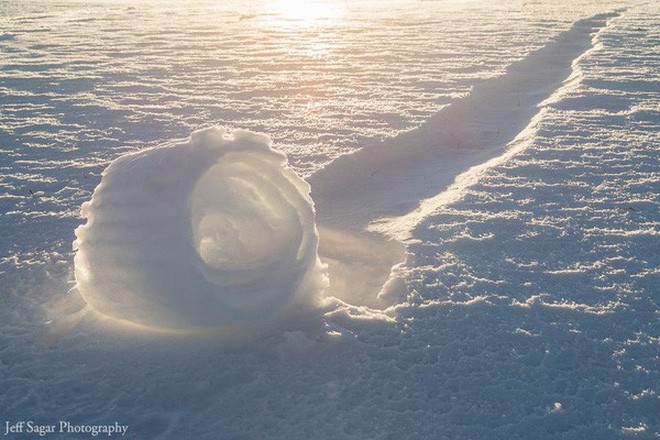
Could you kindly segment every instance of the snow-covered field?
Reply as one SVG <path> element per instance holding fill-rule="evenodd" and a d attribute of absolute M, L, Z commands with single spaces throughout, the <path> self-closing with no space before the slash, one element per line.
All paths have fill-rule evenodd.
<path fill-rule="evenodd" d="M 130 425 L 125 438 L 197 439 L 310 438 L 345 439 L 560 439 L 658 438 L 660 434 L 660 329 L 657 309 L 660 296 L 660 9 L 651 1 L 403 1 L 239 1 L 4 0 L 0 12 L 0 421 Z M 84 222 L 79 207 L 90 199 L 104 169 L 118 156 L 186 138 L 192 131 L 213 125 L 264 133 L 309 183 L 316 206 L 321 259 L 330 265 L 325 305 L 255 337 L 159 334 L 137 327 L 115 327 L 87 310 L 74 287 L 74 230 Z M 138 266 L 133 283 L 150 284 L 157 270 Z M 116 268 L 123 258 L 100 248 L 100 257 Z M 89 438 L 53 433 L 45 438 Z M 200 300 L 191 309 L 208 309 Z"/>

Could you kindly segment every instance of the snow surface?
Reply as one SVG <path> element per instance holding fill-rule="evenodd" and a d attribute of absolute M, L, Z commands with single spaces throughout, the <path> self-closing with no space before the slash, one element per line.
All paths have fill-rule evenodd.
<path fill-rule="evenodd" d="M 306 18 L 272 2 L 195 2 L 181 5 L 158 1 L 22 1 L 0 2 L 0 151 L 0 412 L 2 419 L 130 424 L 128 438 L 323 438 L 496 439 L 657 438 L 660 432 L 658 301 L 659 233 L 659 10 L 652 1 L 454 2 L 333 2 L 334 7 Z M 311 319 L 293 319 L 274 333 L 249 340 L 157 334 L 128 327 L 112 328 L 89 313 L 73 291 L 73 231 L 84 222 L 78 210 L 101 181 L 101 172 L 118 156 L 186 137 L 196 128 L 212 125 L 266 133 L 318 194 L 320 252 L 330 264 L 332 299 Z M 386 193 L 369 206 L 348 205 L 354 217 L 335 214 L 322 200 L 345 201 L 314 184 L 353 160 L 337 156 L 369 148 L 374 156 L 394 157 L 411 181 L 412 199 L 399 198 L 398 185 L 389 193 L 404 205 L 385 204 Z M 467 109 L 472 130 L 459 152 L 431 162 L 436 172 L 404 164 L 395 138 L 420 140 L 413 155 L 435 145 L 424 140 L 444 136 L 454 107 Z M 465 103 L 481 103 L 490 86 L 499 103 L 516 85 L 515 65 L 532 68 L 536 49 L 557 48 L 558 72 L 539 69 L 542 94 L 504 103 L 505 115 L 487 107 L 465 108 Z M 393 167 L 345 175 L 351 182 L 394 181 Z M 386 296 L 376 294 L 402 255 Z M 346 192 L 363 203 L 368 191 L 354 186 Z M 498 142 L 482 142 L 477 135 L 485 130 Z M 568 35 L 577 45 L 557 45 Z M 498 137 L 493 121 L 507 126 Z"/>

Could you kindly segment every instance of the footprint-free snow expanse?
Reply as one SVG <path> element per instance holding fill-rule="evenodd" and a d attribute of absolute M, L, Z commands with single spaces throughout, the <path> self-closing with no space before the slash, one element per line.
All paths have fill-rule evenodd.
<path fill-rule="evenodd" d="M 657 438 L 660 434 L 658 296 L 659 236 L 660 14 L 655 4 L 641 1 L 473 2 L 323 1 L 305 9 L 286 1 L 219 2 L 198 0 L 182 6 L 162 1 L 17 1 L 0 3 L 0 421 L 34 420 L 40 423 L 129 424 L 127 439 L 329 438 L 494 439 Z M 88 313 L 73 288 L 74 229 L 82 224 L 80 205 L 89 199 L 108 163 L 122 155 L 186 138 L 193 130 L 210 125 L 265 133 L 310 185 L 317 205 L 321 258 L 330 263 L 330 299 L 313 317 L 300 318 L 263 337 L 235 338 L 169 335 L 109 326 Z M 390 265 L 406 260 L 396 271 L 399 290 L 381 304 L 373 296 L 390 274 Z"/>

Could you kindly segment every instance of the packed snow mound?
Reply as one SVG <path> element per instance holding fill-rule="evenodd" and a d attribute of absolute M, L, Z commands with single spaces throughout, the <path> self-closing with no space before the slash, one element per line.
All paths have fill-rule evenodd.
<path fill-rule="evenodd" d="M 290 168 L 284 155 L 273 150 L 269 137 L 242 131 L 229 136 L 216 127 L 193 132 L 188 142 L 155 148 L 120 157 L 107 168 L 90 201 L 83 204 L 82 215 L 88 222 L 76 229 L 75 277 L 79 293 L 95 311 L 107 316 L 147 326 L 171 328 L 249 328 L 268 324 L 282 318 L 290 311 L 314 305 L 325 283 L 324 269 L 318 257 L 318 236 L 309 185 Z"/>

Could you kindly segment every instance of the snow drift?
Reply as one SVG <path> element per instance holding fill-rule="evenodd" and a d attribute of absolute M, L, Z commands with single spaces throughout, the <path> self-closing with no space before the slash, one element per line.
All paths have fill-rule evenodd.
<path fill-rule="evenodd" d="M 318 237 L 309 185 L 288 168 L 285 156 L 273 150 L 267 137 L 243 131 L 228 136 L 216 127 L 194 132 L 187 142 L 151 149 L 120 157 L 107 168 L 91 200 L 82 206 L 82 215 L 88 222 L 76 230 L 75 278 L 80 294 L 95 311 L 117 319 L 154 327 L 179 328 L 245 328 L 268 324 L 296 309 L 316 303 L 326 282 L 324 272 L 317 253 Z"/>

